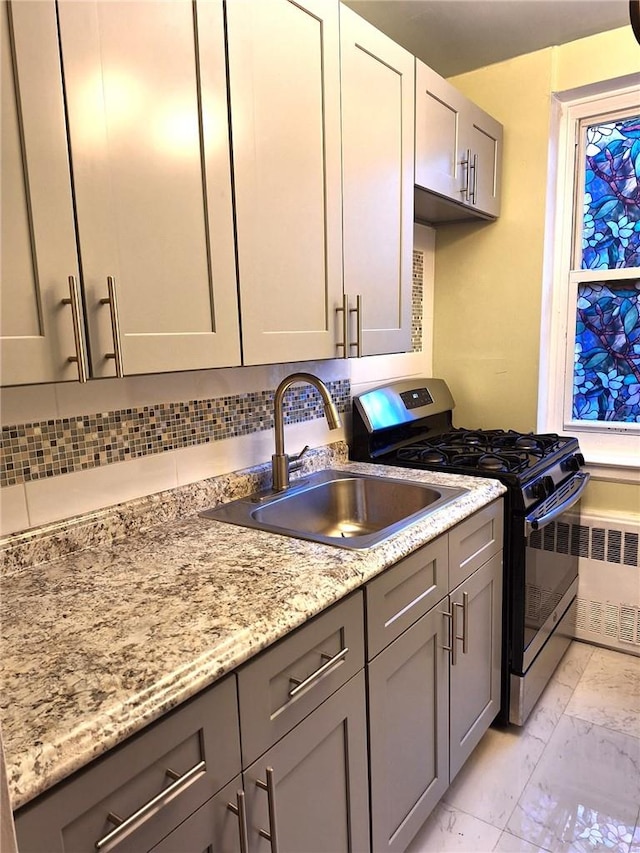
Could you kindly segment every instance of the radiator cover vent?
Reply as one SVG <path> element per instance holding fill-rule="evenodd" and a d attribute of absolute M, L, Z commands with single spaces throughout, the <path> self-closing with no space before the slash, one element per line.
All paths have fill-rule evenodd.
<path fill-rule="evenodd" d="M 638 655 L 640 655 L 640 571 L 639 566 L 640 522 L 628 521 L 592 516 L 583 513 L 581 517 L 552 524 L 542 530 L 531 533 L 527 544 L 532 548 L 565 554 L 570 553 L 579 558 L 579 587 L 575 606 L 572 610 L 574 636 L 578 639 Z M 551 592 L 544 589 L 528 589 L 530 618 L 537 621 L 550 604 Z"/>

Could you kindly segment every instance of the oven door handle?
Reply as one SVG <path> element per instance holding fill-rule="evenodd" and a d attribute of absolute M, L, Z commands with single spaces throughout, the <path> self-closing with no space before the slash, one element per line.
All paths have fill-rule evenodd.
<path fill-rule="evenodd" d="M 579 485 L 573 490 L 568 498 L 560 504 L 541 516 L 537 517 L 533 514 L 525 517 L 525 535 L 529 536 L 531 532 L 539 530 L 546 526 L 555 520 L 579 501 L 590 479 L 591 475 L 587 472 L 581 472 L 574 475 L 573 482 L 580 481 Z"/>

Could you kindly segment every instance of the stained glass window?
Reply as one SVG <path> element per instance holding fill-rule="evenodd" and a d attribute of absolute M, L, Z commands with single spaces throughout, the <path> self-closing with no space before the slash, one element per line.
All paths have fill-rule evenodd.
<path fill-rule="evenodd" d="M 640 267 L 640 114 L 615 120 L 582 122 L 581 162 L 583 171 L 578 181 L 583 197 L 583 212 L 580 231 L 581 244 L 578 248 L 582 270 L 598 271 L 599 279 L 585 280 L 584 272 L 577 276 L 572 412 L 574 421 L 640 424 L 640 282 L 633 270 Z M 614 278 L 601 271 L 618 270 Z"/>
<path fill-rule="evenodd" d="M 640 115 L 620 121 L 587 125 L 585 129 L 584 192 L 584 208 L 582 228 L 582 269 L 616 269 L 640 266 Z"/>
<path fill-rule="evenodd" d="M 640 423 L 640 280 L 625 282 L 592 282 L 578 284 L 573 392 L 573 417 L 578 420 Z"/>

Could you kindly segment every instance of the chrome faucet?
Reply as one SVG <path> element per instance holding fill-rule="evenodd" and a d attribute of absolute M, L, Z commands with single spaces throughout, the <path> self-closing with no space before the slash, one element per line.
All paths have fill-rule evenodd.
<path fill-rule="evenodd" d="M 313 375 L 305 372 L 298 372 L 285 377 L 278 386 L 275 393 L 274 405 L 275 452 L 272 456 L 272 491 L 285 491 L 289 486 L 289 476 L 291 471 L 296 470 L 302 466 L 301 458 L 308 449 L 308 445 L 298 454 L 290 458 L 284 451 L 284 417 L 283 400 L 285 392 L 295 383 L 308 383 L 317 389 L 321 396 L 329 429 L 333 430 L 341 426 L 341 420 L 327 388 L 321 380 Z"/>

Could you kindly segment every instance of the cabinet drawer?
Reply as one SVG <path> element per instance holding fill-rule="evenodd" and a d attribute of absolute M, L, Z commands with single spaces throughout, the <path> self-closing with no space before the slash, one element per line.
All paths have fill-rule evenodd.
<path fill-rule="evenodd" d="M 383 573 L 366 586 L 367 630 L 367 658 L 369 661 L 448 593 L 448 537 L 444 535 L 413 553 Z"/>
<path fill-rule="evenodd" d="M 503 548 L 503 500 L 498 500 L 478 512 L 449 531 L 449 588 L 453 589 Z"/>
<path fill-rule="evenodd" d="M 247 664 L 238 674 L 240 721 L 242 729 L 242 758 L 244 769 L 305 717 L 364 665 L 364 635 L 362 593 L 358 592 L 314 619 Z"/>
<path fill-rule="evenodd" d="M 84 853 L 95 853 L 96 850 L 139 853 L 150 849 L 233 778 L 240 770 L 239 733 L 235 679 L 230 677 L 138 734 L 65 782 L 18 811 L 15 822 L 20 853 Z M 126 820 L 137 813 L 138 817 L 115 835 L 119 840 L 97 846 L 97 842 L 115 829 L 115 824 L 106 818 L 110 813 Z M 144 806 L 175 783 L 174 791 L 159 799 L 155 805 L 145 810 Z M 185 778 L 182 785 L 174 779 L 173 773 Z"/>

